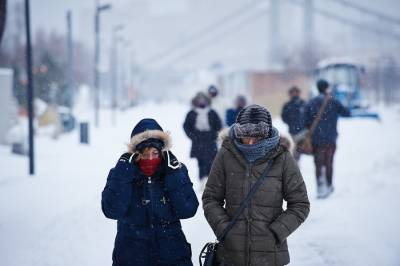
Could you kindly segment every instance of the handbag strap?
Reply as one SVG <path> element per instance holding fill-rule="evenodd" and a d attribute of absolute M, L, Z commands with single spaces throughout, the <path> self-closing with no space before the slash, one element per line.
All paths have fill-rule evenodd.
<path fill-rule="evenodd" d="M 264 171 L 257 181 L 251 188 L 246 197 L 242 202 L 238 209 L 229 223 L 220 236 L 218 237 L 217 238 L 219 242 L 223 242 L 227 234 L 233 227 L 244 210 L 248 205 L 251 199 L 254 195 L 255 193 L 261 185 L 266 178 L 269 171 L 272 166 L 273 160 L 270 160 L 267 165 Z"/>
<path fill-rule="evenodd" d="M 324 98 L 323 102 L 316 116 L 311 125 L 307 135 L 310 137 L 311 137 L 317 126 L 322 117 L 323 112 L 324 112 L 327 105 L 331 97 L 330 95 L 326 95 Z"/>

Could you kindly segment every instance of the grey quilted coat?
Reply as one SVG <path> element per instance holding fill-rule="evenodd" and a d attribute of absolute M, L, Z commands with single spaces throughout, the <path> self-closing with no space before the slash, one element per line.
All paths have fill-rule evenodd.
<path fill-rule="evenodd" d="M 299 227 L 309 214 L 310 205 L 304 181 L 297 165 L 291 154 L 283 146 L 279 145 L 265 157 L 251 164 L 247 162 L 235 146 L 232 139 L 226 135 L 221 148 L 214 161 L 202 198 L 205 217 L 216 235 L 220 235 L 253 185 L 266 167 L 268 161 L 273 159 L 273 164 L 268 176 L 254 196 L 252 200 L 228 235 L 222 246 L 218 249 L 217 254 L 218 261 L 224 265 L 247 266 L 266 266 L 285 265 L 290 262 L 287 241 L 287 237 Z M 283 210 L 283 200 L 287 201 L 287 208 Z"/>

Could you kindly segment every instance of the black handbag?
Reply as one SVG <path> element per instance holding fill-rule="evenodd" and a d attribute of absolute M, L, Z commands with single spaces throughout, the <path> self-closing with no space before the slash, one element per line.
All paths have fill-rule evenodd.
<path fill-rule="evenodd" d="M 251 199 L 266 178 L 269 171 L 273 164 L 273 160 L 270 160 L 267 166 L 262 174 L 257 181 L 250 190 L 246 197 L 242 202 L 235 214 L 227 226 L 219 237 L 217 235 L 217 240 L 214 242 L 208 242 L 202 249 L 199 256 L 199 266 L 218 266 L 216 255 L 219 244 L 220 245 L 223 243 L 227 234 L 233 227 L 244 210 L 248 205 Z M 204 259 L 204 264 L 203 262 Z"/>

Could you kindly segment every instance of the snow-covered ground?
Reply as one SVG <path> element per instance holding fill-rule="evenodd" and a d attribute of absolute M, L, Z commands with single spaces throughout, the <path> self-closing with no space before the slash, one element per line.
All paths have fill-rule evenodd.
<path fill-rule="evenodd" d="M 167 104 L 146 104 L 118 115 L 118 127 L 110 126 L 110 113 L 102 112 L 101 128 L 91 130 L 91 144 L 87 146 L 78 144 L 78 132 L 65 135 L 56 141 L 40 136 L 36 138 L 37 175 L 31 178 L 27 174 L 28 161 L 23 157 L 11 155 L 8 147 L 0 146 L 0 266 L 102 266 L 111 265 L 111 255 L 117 222 L 104 218 L 99 203 L 108 172 L 125 148 L 132 128 L 136 122 L 145 117 L 152 117 L 158 120 L 165 130 L 171 131 L 174 142 L 173 152 L 188 166 L 193 181 L 197 187 L 197 162 L 189 157 L 190 143 L 182 129 L 182 123 L 188 106 L 172 103 Z M 313 162 L 309 156 L 301 159 L 301 167 L 311 199 L 311 213 L 306 222 L 289 239 L 292 265 L 371 265 L 400 266 L 400 204 L 397 196 L 400 191 L 400 113 L 385 108 L 382 112 L 382 122 L 358 119 L 340 121 L 340 134 L 335 162 L 335 192 L 330 199 L 316 200 Z M 197 215 L 183 223 L 185 233 L 193 248 L 193 261 L 196 266 L 199 251 L 205 242 L 215 239 L 203 216 L 203 210 L 199 208 Z M 274 122 L 282 133 L 287 129 L 277 118 Z"/>

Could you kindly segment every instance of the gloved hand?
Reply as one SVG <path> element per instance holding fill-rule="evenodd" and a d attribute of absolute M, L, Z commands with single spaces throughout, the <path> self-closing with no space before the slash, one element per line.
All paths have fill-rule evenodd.
<path fill-rule="evenodd" d="M 170 151 L 164 151 L 163 154 L 164 161 L 164 165 L 165 173 L 168 174 L 172 173 L 175 170 L 181 168 L 181 164 L 177 159 L 175 155 Z"/>
<path fill-rule="evenodd" d="M 137 165 L 135 164 L 134 163 L 138 155 L 137 153 L 131 154 L 133 153 L 125 153 L 120 156 L 120 157 L 114 169 L 114 178 L 118 180 L 131 181 L 132 181 L 140 176 L 140 171 Z"/>
<path fill-rule="evenodd" d="M 132 163 L 135 162 L 135 161 L 139 154 L 137 153 L 133 153 L 135 154 L 131 153 L 127 152 L 127 153 L 122 154 L 118 161 L 119 162 L 128 162 Z"/>

